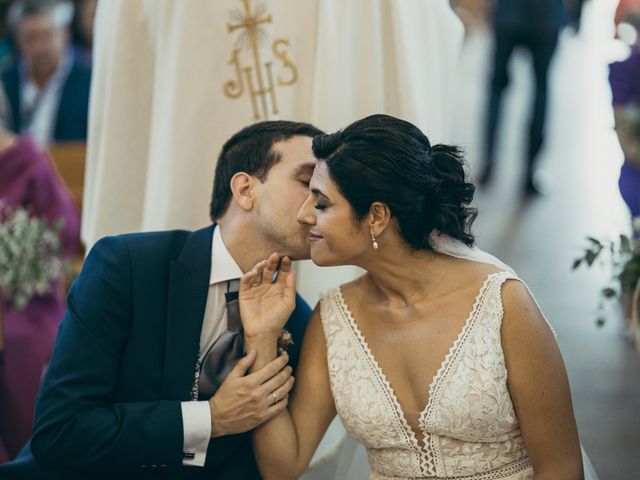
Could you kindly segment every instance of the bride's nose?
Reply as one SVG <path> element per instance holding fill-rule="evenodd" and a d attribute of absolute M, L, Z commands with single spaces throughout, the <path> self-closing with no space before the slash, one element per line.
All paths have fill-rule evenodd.
<path fill-rule="evenodd" d="M 316 221 L 315 214 L 315 210 L 313 204 L 313 194 L 309 192 L 309 194 L 299 209 L 297 213 L 297 221 L 302 224 L 311 225 L 315 225 Z"/>

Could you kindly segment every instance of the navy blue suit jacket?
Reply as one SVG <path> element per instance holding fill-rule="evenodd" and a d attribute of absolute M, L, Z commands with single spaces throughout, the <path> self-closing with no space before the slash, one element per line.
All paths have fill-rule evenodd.
<path fill-rule="evenodd" d="M 210 440 L 205 468 L 183 467 L 183 428 L 180 402 L 190 399 L 209 284 L 213 226 L 195 232 L 175 231 L 122 235 L 101 239 L 91 251 L 68 296 L 68 311 L 61 325 L 50 364 L 38 395 L 33 438 L 14 462 L 0 467 L 0 479 L 23 478 L 168 478 L 259 479 L 248 433 L 217 438 Z M 295 369 L 304 331 L 311 312 L 307 304 L 298 296 L 296 308 L 286 327 L 293 334 L 294 344 L 289 352 Z"/>
<path fill-rule="evenodd" d="M 513 29 L 521 31 L 539 31 L 558 30 L 566 23 L 566 12 L 563 0 L 497 0 L 494 12 L 494 25 L 499 28 Z"/>
<path fill-rule="evenodd" d="M 91 76 L 91 68 L 75 60 L 62 88 L 53 131 L 53 141 L 84 141 L 87 137 L 87 125 Z M 14 62 L 1 76 L 5 94 L 7 98 L 11 113 L 8 128 L 15 132 L 21 132 L 23 125 L 21 110 L 21 84 L 20 71 L 18 62 Z"/>

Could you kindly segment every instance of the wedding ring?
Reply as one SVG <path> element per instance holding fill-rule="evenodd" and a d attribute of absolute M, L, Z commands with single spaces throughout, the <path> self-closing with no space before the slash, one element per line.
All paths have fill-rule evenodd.
<path fill-rule="evenodd" d="M 278 400 L 277 397 L 278 396 L 274 393 L 271 394 L 271 395 L 273 398 L 273 404 L 276 404 Z"/>

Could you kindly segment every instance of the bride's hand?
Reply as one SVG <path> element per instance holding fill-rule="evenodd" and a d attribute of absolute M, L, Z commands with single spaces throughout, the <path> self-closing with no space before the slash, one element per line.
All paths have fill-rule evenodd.
<path fill-rule="evenodd" d="M 239 298 L 240 314 L 246 337 L 250 337 L 267 334 L 278 335 L 295 308 L 295 285 L 291 259 L 283 256 L 280 266 L 277 280 L 272 282 L 281 255 L 273 253 L 268 259 L 258 263 L 253 269 L 242 276 L 239 289 Z"/>

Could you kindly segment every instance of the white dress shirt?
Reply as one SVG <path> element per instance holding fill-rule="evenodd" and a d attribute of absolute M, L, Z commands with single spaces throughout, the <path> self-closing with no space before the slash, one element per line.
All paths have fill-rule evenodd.
<path fill-rule="evenodd" d="M 238 279 L 242 276 L 242 271 L 229 252 L 223 242 L 220 226 L 216 226 L 213 234 L 211 258 L 211 269 L 209 287 L 204 317 L 200 339 L 200 357 L 201 361 L 211 345 L 227 328 L 226 300 L 225 296 L 228 281 Z M 194 453 L 194 458 L 183 458 L 183 465 L 198 466 L 204 466 L 206 458 L 206 453 L 211 434 L 211 415 L 208 401 L 190 401 L 181 403 L 182 411 L 184 440 L 183 451 Z"/>

